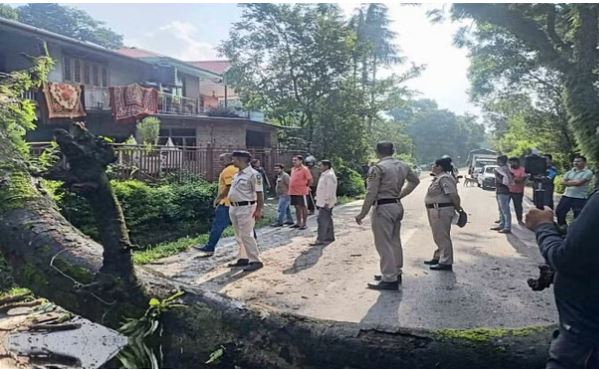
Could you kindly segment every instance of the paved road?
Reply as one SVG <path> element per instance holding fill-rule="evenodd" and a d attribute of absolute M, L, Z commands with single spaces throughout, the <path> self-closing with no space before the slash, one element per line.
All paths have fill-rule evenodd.
<path fill-rule="evenodd" d="M 433 242 L 422 202 L 430 179 L 424 177 L 422 184 L 404 201 L 405 215 L 402 230 L 405 262 L 403 284 L 400 292 L 379 292 L 366 289 L 365 285 L 378 270 L 378 256 L 373 245 L 368 216 L 361 227 L 352 220 L 361 205 L 360 200 L 335 210 L 337 241 L 325 247 L 311 247 L 307 244 L 315 238 L 315 218 L 310 218 L 311 229 L 304 231 L 285 229 L 263 229 L 258 236 L 265 268 L 250 274 L 229 271 L 223 264 L 236 256 L 233 240 L 223 240 L 216 257 L 209 259 L 199 258 L 197 252 L 191 251 L 163 260 L 152 267 L 184 284 L 219 292 L 248 303 L 317 318 L 361 323 L 365 327 L 393 331 L 399 326 L 419 328 L 519 327 L 554 323 L 557 317 L 551 291 L 533 292 L 526 286 L 526 278 L 536 276 L 536 266 L 542 261 L 531 232 L 515 224 L 512 235 L 503 235 L 489 230 L 497 216 L 497 207 L 493 193 L 474 187 L 459 187 L 463 205 L 469 214 L 470 222 L 465 228 L 452 228 L 455 253 L 454 272 L 432 272 L 421 262 L 432 257 Z"/>

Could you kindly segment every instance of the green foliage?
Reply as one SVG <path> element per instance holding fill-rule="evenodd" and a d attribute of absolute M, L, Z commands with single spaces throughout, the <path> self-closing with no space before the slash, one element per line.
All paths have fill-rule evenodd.
<path fill-rule="evenodd" d="M 28 156 L 28 147 L 25 142 L 24 137 L 27 131 L 33 130 L 35 126 L 34 122 L 36 118 L 35 109 L 35 102 L 22 98 L 23 94 L 31 90 L 39 88 L 53 66 L 53 62 L 46 51 L 45 55 L 37 57 L 28 57 L 33 65 L 29 69 L 20 71 L 13 72 L 6 76 L 0 76 L 0 129 L 5 131 L 14 145 L 20 150 L 23 155 Z"/>
<path fill-rule="evenodd" d="M 180 308 L 185 306 L 174 302 L 185 293 L 179 291 L 162 301 L 156 298 L 151 298 L 149 302 L 149 306 L 144 315 L 140 318 L 127 318 L 124 324 L 119 328 L 119 332 L 129 337 L 129 344 L 119 353 L 117 357 L 124 369 L 135 369 L 139 368 L 156 369 L 161 369 L 160 364 L 162 360 L 162 351 L 160 345 L 157 341 L 161 335 L 161 325 L 160 318 L 163 313 L 175 308 Z"/>
<path fill-rule="evenodd" d="M 123 36 L 116 33 L 110 29 L 104 26 L 104 22 L 96 20 L 84 11 L 75 8 L 49 3 L 31 3 L 17 8 L 20 22 L 83 41 L 87 41 L 112 49 L 116 49 L 123 46 Z"/>
<path fill-rule="evenodd" d="M 565 192 L 565 186 L 562 182 L 564 177 L 564 174 L 560 174 L 556 176 L 554 180 L 554 187 L 555 193 L 562 194 Z"/>
<path fill-rule="evenodd" d="M 458 165 L 465 161 L 470 151 L 480 147 L 485 135 L 484 126 L 476 122 L 476 118 L 468 115 L 459 116 L 445 109 L 439 109 L 434 101 L 428 100 L 407 101 L 401 108 L 392 109 L 390 113 L 395 119 L 394 124 L 406 132 L 410 140 L 404 139 L 404 145 L 410 145 L 405 148 L 414 148 L 410 150 L 397 150 L 399 154 L 406 153 L 413 153 L 413 159 L 406 161 L 410 162 L 415 160 L 420 163 L 430 163 L 444 155 L 449 155 Z"/>
<path fill-rule="evenodd" d="M 196 234 L 207 230 L 213 215 L 212 201 L 216 195 L 216 185 L 201 181 L 191 181 L 178 184 L 161 184 L 152 186 L 136 180 L 128 180 L 122 181 L 112 180 L 111 184 L 116 196 L 122 207 L 132 242 L 139 245 L 144 246 L 178 238 L 191 234 Z M 92 213 L 86 201 L 79 195 L 57 188 L 55 184 L 51 184 L 52 191 L 63 215 L 76 227 L 93 238 L 98 240 L 99 234 Z"/>
<path fill-rule="evenodd" d="M 18 13 L 16 9 L 11 6 L 7 4 L 0 4 L 0 17 L 13 20 L 18 20 Z"/>
<path fill-rule="evenodd" d="M 468 47 L 473 58 L 470 73 L 473 96 L 492 108 L 485 108 L 492 113 L 495 104 L 518 95 L 534 96 L 534 101 L 530 102 L 528 110 L 544 118 L 527 121 L 527 129 L 546 128 L 554 133 L 554 141 L 558 143 L 556 153 L 563 155 L 575 151 L 578 147 L 590 158 L 599 160 L 599 141 L 597 137 L 597 123 L 599 119 L 599 97 L 596 88 L 599 78 L 599 59 L 593 51 L 598 48 L 599 31 L 597 24 L 599 16 L 595 4 L 456 4 L 451 8 L 454 18 L 472 18 L 477 25 L 460 33 L 460 43 Z M 505 123 L 512 115 L 500 115 L 494 122 L 498 137 L 508 128 Z"/>
<path fill-rule="evenodd" d="M 137 140 L 140 144 L 151 145 L 156 145 L 159 137 L 160 128 L 161 120 L 155 117 L 145 117 L 142 121 L 137 123 L 136 128 L 136 132 Z"/>
<path fill-rule="evenodd" d="M 342 163 L 337 163 L 339 164 L 334 165 L 334 170 L 336 174 L 338 180 L 337 195 L 342 196 L 356 197 L 365 193 L 364 179 L 362 177 L 359 172 L 347 166 Z"/>
<path fill-rule="evenodd" d="M 305 149 L 318 157 L 337 158 L 357 164 L 363 162 L 371 151 L 371 130 L 381 119 L 378 114 L 389 107 L 390 100 L 396 105 L 408 92 L 400 86 L 408 79 L 414 77 L 419 69 L 413 68 L 403 75 L 384 78 L 378 76 L 384 67 L 402 61 L 394 44 L 386 7 L 380 4 L 366 5 L 359 11 L 361 15 L 348 20 L 344 18 L 339 6 L 331 4 L 243 4 L 242 20 L 234 25 L 228 40 L 222 44 L 220 50 L 233 63 L 227 77 L 239 92 L 245 108 L 263 110 L 269 119 L 285 126 L 297 127 L 296 138 L 307 143 Z M 395 133 L 391 128 L 378 125 L 377 129 L 387 134 Z M 398 138 L 402 147 L 405 140 L 404 136 Z"/>

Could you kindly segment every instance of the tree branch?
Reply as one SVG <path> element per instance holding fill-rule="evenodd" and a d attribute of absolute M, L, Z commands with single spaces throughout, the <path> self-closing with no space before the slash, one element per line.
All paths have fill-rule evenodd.
<path fill-rule="evenodd" d="M 538 26 L 536 22 L 522 15 L 521 13 L 510 8 L 509 4 L 454 4 L 454 11 L 458 16 L 462 13 L 479 21 L 490 23 L 505 29 L 514 34 L 531 49 L 537 51 L 541 60 L 549 65 L 551 65 L 560 71 L 565 72 L 572 68 L 572 63 L 567 59 L 567 55 L 563 52 L 558 51 L 555 46 L 545 33 Z"/>

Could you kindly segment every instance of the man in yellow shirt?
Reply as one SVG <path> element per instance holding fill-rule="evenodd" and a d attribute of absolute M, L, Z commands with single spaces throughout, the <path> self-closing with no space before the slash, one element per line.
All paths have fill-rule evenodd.
<path fill-rule="evenodd" d="M 204 253 L 205 258 L 213 255 L 217 244 L 225 228 L 231 224 L 229 213 L 230 202 L 228 196 L 233 179 L 238 170 L 232 163 L 232 157 L 231 153 L 227 153 L 219 155 L 219 161 L 224 168 L 219 175 L 218 195 L 213 204 L 216 209 L 208 242 L 202 246 L 198 245 L 193 247 Z"/>

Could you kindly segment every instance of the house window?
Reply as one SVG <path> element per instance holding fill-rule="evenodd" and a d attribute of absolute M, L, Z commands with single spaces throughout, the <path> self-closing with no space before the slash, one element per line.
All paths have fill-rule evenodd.
<path fill-rule="evenodd" d="M 84 63 L 84 82 L 86 85 L 90 85 L 91 83 L 91 67 L 88 63 Z"/>
<path fill-rule="evenodd" d="M 93 64 L 92 69 L 93 84 L 94 86 L 98 86 L 100 85 L 99 80 L 99 70 L 98 65 Z"/>
<path fill-rule="evenodd" d="M 102 70 L 102 87 L 107 87 L 108 85 L 108 77 L 107 68 L 103 67 Z"/>
<path fill-rule="evenodd" d="M 71 69 L 72 71 L 71 62 L 71 58 L 66 56 L 64 58 L 64 80 L 68 81 L 72 80 L 71 75 Z"/>
<path fill-rule="evenodd" d="M 103 65 L 85 60 L 71 57 L 66 54 L 63 58 L 64 68 L 64 80 L 69 82 L 82 83 L 89 86 L 108 87 L 108 69 Z"/>
<path fill-rule="evenodd" d="M 76 59 L 74 61 L 74 78 L 73 78 L 75 82 L 81 82 L 81 64 L 80 60 Z"/>

